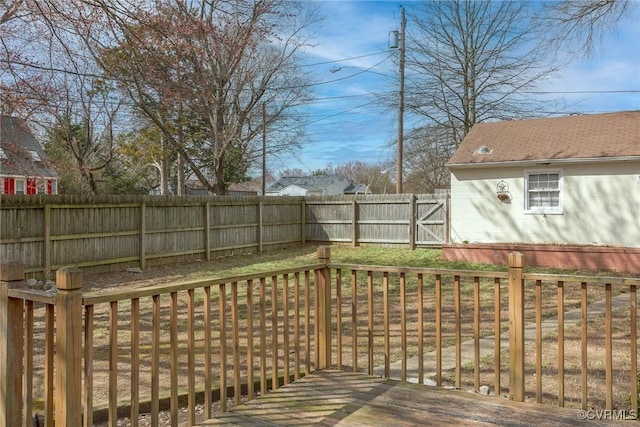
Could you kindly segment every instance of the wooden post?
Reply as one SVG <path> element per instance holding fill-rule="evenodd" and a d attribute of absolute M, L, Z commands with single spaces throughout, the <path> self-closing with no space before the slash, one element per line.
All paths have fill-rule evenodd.
<path fill-rule="evenodd" d="M 0 425 L 7 426 L 17 426 L 22 425 L 22 413 L 23 409 L 22 390 L 24 338 L 23 313 L 24 300 L 9 298 L 8 293 L 9 289 L 23 285 L 25 274 L 25 265 L 15 261 L 0 262 Z"/>
<path fill-rule="evenodd" d="M 316 350 L 319 356 L 318 361 L 318 369 L 326 369 L 330 367 L 331 361 L 331 286 L 330 269 L 328 265 L 330 262 L 330 247 L 326 246 L 320 246 L 317 251 L 318 262 L 325 264 L 324 268 L 316 271 L 316 292 L 318 312 L 316 315 L 316 332 L 318 336 L 318 347 Z"/>
<path fill-rule="evenodd" d="M 409 235 L 409 250 L 416 250 L 416 227 L 417 229 L 416 220 L 417 213 L 416 210 L 416 196 L 411 193 L 409 203 L 409 231 L 408 229 Z"/>
<path fill-rule="evenodd" d="M 355 247 L 359 246 L 358 237 L 358 205 L 356 200 L 354 199 L 352 202 L 352 243 L 354 247 Z"/>
<path fill-rule="evenodd" d="M 56 346 L 55 365 L 56 369 L 55 406 L 55 424 L 61 426 L 80 426 L 82 422 L 81 387 L 82 357 L 82 339 L 83 335 L 82 320 L 82 272 L 79 268 L 65 267 L 57 270 L 56 283 L 58 290 L 56 298 Z"/>
<path fill-rule="evenodd" d="M 259 219 L 258 222 L 258 251 L 260 254 L 263 252 L 264 226 L 264 202 L 260 199 L 258 206 L 258 215 Z"/>
<path fill-rule="evenodd" d="M 51 229 L 51 207 L 48 203 L 44 207 L 43 216 L 44 242 L 43 240 L 44 260 L 44 274 L 47 279 L 51 279 L 52 252 Z"/>
<path fill-rule="evenodd" d="M 210 203 L 206 202 L 204 206 L 204 226 L 205 230 L 204 235 L 205 257 L 206 261 L 211 261 L 211 247 L 210 230 L 211 226 L 210 215 Z"/>
<path fill-rule="evenodd" d="M 303 199 L 301 203 L 301 243 L 302 245 L 306 244 L 306 201 Z"/>
<path fill-rule="evenodd" d="M 524 263 L 524 254 L 515 252 L 509 254 L 508 260 L 509 264 L 509 345 L 510 368 L 509 399 L 516 401 L 524 401 L 524 332 L 525 328 L 524 321 L 524 284 L 522 276 L 522 271 Z"/>
<path fill-rule="evenodd" d="M 139 259 L 140 257 L 139 263 L 140 269 L 144 270 L 146 267 L 146 203 L 141 203 L 140 208 L 140 237 L 139 242 L 140 248 Z"/>

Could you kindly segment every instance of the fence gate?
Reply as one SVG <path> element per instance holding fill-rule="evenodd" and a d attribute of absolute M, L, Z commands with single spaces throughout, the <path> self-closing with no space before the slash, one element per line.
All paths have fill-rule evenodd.
<path fill-rule="evenodd" d="M 447 242 L 447 216 L 446 207 L 447 205 L 446 198 L 441 199 L 420 199 L 416 200 L 416 210 L 415 214 L 416 222 L 416 245 L 440 245 Z"/>

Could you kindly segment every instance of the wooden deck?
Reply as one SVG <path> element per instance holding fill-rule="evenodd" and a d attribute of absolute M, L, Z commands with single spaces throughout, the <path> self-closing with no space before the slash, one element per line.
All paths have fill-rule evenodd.
<path fill-rule="evenodd" d="M 469 425 L 502 426 L 528 425 L 532 424 L 549 426 L 600 425 L 605 421 L 608 426 L 621 425 L 626 422 L 613 420 L 610 415 L 606 421 L 598 420 L 590 421 L 579 418 L 579 410 L 532 403 L 520 403 L 501 398 L 480 396 L 476 394 L 370 376 L 363 374 L 329 370 L 316 372 L 302 379 L 233 409 L 211 420 L 205 422 L 199 426 L 230 425 L 259 426 L 316 426 L 363 426 Z"/>

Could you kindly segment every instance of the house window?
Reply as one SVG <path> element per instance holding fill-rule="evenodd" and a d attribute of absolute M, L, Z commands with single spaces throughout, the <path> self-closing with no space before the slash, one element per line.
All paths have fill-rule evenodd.
<path fill-rule="evenodd" d="M 57 194 L 57 181 L 55 180 L 47 180 L 47 188 L 46 190 L 47 194 Z"/>
<path fill-rule="evenodd" d="M 42 161 L 39 155 L 36 151 L 32 150 L 29 151 L 31 155 L 33 161 L 38 162 Z"/>
<path fill-rule="evenodd" d="M 561 171 L 531 171 L 525 173 L 525 188 L 526 192 L 525 203 L 525 213 L 556 214 L 562 214 L 562 176 Z"/>
<path fill-rule="evenodd" d="M 14 194 L 25 194 L 25 180 L 23 179 L 15 179 L 15 190 Z"/>
<path fill-rule="evenodd" d="M 1 147 L 0 149 L 0 159 L 7 159 L 7 157 L 3 149 Z"/>

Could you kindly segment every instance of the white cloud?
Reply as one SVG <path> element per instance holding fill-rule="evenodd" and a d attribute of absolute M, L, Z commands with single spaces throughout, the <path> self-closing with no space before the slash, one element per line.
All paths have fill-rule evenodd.
<path fill-rule="evenodd" d="M 399 27 L 401 3 L 410 8 L 410 2 L 380 1 L 329 0 L 322 3 L 321 10 L 326 19 L 315 40 L 317 46 L 306 51 L 309 64 L 331 61 L 340 61 L 313 67 L 318 82 L 332 82 L 315 87 L 319 98 L 359 95 L 352 98 L 320 100 L 307 110 L 314 122 L 308 128 L 310 142 L 299 154 L 300 161 L 288 157 L 282 167 L 292 168 L 297 167 L 311 171 L 324 168 L 328 163 L 339 164 L 349 161 L 379 162 L 395 157 L 395 147 L 388 144 L 396 139 L 397 110 L 373 104 L 357 107 L 372 100 L 371 92 L 397 92 L 395 76 L 397 65 L 388 57 L 388 34 Z M 640 90 L 640 46 L 639 6 L 619 24 L 617 31 L 606 35 L 592 58 L 577 61 L 562 71 L 559 77 L 546 83 L 540 90 L 554 92 Z M 611 93 L 581 94 L 558 93 L 544 97 L 559 99 L 572 111 L 587 113 L 636 109 L 640 109 L 640 93 Z M 372 70 L 390 76 L 386 78 L 369 72 L 358 74 L 358 70 L 367 69 L 387 57 L 382 64 Z M 405 117 L 405 133 L 410 130 L 412 119 Z M 343 67 L 339 72 L 331 73 L 331 67 Z"/>

